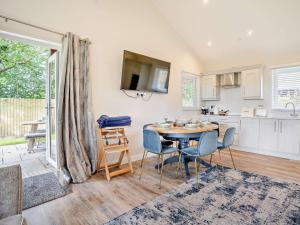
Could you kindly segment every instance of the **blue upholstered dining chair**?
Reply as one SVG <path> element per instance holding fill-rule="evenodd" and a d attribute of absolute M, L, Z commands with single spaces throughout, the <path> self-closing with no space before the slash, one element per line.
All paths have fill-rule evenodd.
<path fill-rule="evenodd" d="M 217 131 L 210 131 L 208 132 L 204 132 L 200 137 L 197 146 L 190 147 L 186 148 L 180 150 L 179 160 L 178 164 L 177 173 L 178 175 L 178 170 L 180 170 L 182 157 L 184 156 L 188 156 L 195 157 L 194 161 L 195 163 L 196 175 L 197 185 L 198 183 L 198 158 L 210 155 L 214 153 L 217 149 L 217 145 L 218 139 Z M 217 166 L 217 171 L 218 169 L 218 164 Z M 219 175 L 219 170 L 218 173 Z"/>
<path fill-rule="evenodd" d="M 174 144 L 173 141 L 169 140 L 163 140 L 165 139 L 161 140 L 161 144 L 165 146 L 172 146 Z M 153 124 L 146 124 L 143 126 L 143 130 L 144 130 L 151 125 Z"/>
<path fill-rule="evenodd" d="M 234 142 L 234 136 L 236 129 L 237 128 L 231 127 L 225 131 L 224 137 L 222 142 L 218 142 L 217 145 L 219 151 L 219 155 L 221 150 L 228 149 L 230 153 L 231 158 L 234 169 L 236 169 L 232 154 L 232 152 L 230 148 L 230 146 L 232 146 Z M 220 158 L 221 160 L 221 156 L 220 154 Z"/>
<path fill-rule="evenodd" d="M 158 165 L 158 169 L 161 168 L 160 171 L 160 179 L 159 188 L 161 188 L 161 184 L 163 172 L 164 164 L 164 155 L 173 153 L 177 151 L 177 148 L 170 146 L 162 145 L 158 132 L 154 130 L 145 128 L 143 131 L 143 140 L 144 152 L 141 164 L 141 171 L 139 179 L 141 179 L 142 174 L 143 170 L 144 161 L 145 161 L 148 152 L 158 155 L 160 160 L 161 166 Z"/>

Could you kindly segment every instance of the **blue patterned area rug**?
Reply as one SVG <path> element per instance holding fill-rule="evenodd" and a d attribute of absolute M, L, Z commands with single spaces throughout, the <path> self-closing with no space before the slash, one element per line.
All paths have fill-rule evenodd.
<path fill-rule="evenodd" d="M 23 182 L 23 209 L 27 209 L 41 204 L 64 196 L 68 193 L 67 192 L 61 185 L 59 181 L 53 172 L 49 172 L 51 173 L 47 173 L 30 177 L 24 179 Z"/>
<path fill-rule="evenodd" d="M 245 172 L 237 171 L 227 168 L 220 172 L 221 180 L 219 183 L 216 168 L 214 167 L 199 174 L 199 185 L 197 186 L 194 179 L 192 179 L 169 192 L 160 196 L 153 200 L 131 210 L 107 223 L 107 225 L 126 225 L 153 224 L 157 225 L 178 224 L 190 225 L 199 224 L 222 224 L 226 225 L 231 224 L 300 224 L 300 185 L 298 184 L 285 182 L 268 177 Z"/>

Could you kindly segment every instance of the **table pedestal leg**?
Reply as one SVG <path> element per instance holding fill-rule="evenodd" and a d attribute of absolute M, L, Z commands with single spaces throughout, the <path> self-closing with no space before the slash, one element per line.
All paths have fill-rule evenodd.
<path fill-rule="evenodd" d="M 188 166 L 189 162 L 194 162 L 195 158 L 195 157 L 182 154 L 182 162 L 184 166 L 187 179 L 188 178 L 190 178 L 190 173 L 189 168 Z M 178 147 L 179 151 L 181 149 L 188 148 L 189 146 L 189 139 L 179 139 Z M 174 163 L 178 163 L 179 156 L 173 156 L 168 158 L 163 162 L 164 165 Z M 197 161 L 206 167 L 210 167 L 212 166 L 208 163 L 200 159 L 197 160 Z M 162 164 L 160 163 L 155 166 L 155 169 L 161 168 Z"/>
<path fill-rule="evenodd" d="M 189 139 L 181 139 L 179 140 L 178 149 L 182 149 L 190 147 L 189 146 Z"/>

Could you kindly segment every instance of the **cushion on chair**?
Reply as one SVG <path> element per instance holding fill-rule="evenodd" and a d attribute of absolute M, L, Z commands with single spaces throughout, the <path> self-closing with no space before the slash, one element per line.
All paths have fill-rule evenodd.
<path fill-rule="evenodd" d="M 173 145 L 173 141 L 167 140 L 162 140 L 161 143 L 163 146 L 168 146 Z"/>
<path fill-rule="evenodd" d="M 0 220 L 0 225 L 27 225 L 25 218 L 23 218 L 21 214 L 17 214 L 19 215 L 16 215 L 4 218 L 5 219 Z"/>
<path fill-rule="evenodd" d="M 198 154 L 198 148 L 196 147 L 188 147 L 190 148 L 185 148 L 180 150 L 181 152 L 189 155 L 193 155 L 197 156 Z"/>
<path fill-rule="evenodd" d="M 164 146 L 162 146 L 162 150 L 161 153 L 163 154 L 167 154 L 172 153 L 177 151 L 178 150 L 174 147 Z"/>
<path fill-rule="evenodd" d="M 218 149 L 222 149 L 226 147 L 224 145 L 223 142 L 218 141 L 217 146 Z"/>
<path fill-rule="evenodd" d="M 27 133 L 24 135 L 25 139 L 40 138 L 45 138 L 46 137 L 46 133 Z"/>

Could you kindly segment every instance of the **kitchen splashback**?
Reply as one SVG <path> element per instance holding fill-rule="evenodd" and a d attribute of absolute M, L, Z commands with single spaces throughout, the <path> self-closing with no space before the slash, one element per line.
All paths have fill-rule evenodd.
<path fill-rule="evenodd" d="M 264 105 L 264 100 L 244 100 L 241 96 L 241 89 L 239 86 L 238 88 L 228 89 L 221 89 L 220 97 L 220 101 L 207 101 L 203 102 L 206 106 L 215 105 L 219 107 L 220 108 L 228 109 L 230 114 L 240 114 L 241 108 L 244 107 L 256 107 L 259 105 Z"/>

